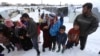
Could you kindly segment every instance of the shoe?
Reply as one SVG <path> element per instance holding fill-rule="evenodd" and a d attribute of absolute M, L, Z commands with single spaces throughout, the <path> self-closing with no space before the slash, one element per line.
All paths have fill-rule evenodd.
<path fill-rule="evenodd" d="M 40 50 L 37 54 L 37 56 L 40 56 Z"/>
<path fill-rule="evenodd" d="M 85 49 L 81 47 L 80 50 L 84 50 Z"/>
<path fill-rule="evenodd" d="M 99 53 L 100 55 L 100 52 Z"/>
<path fill-rule="evenodd" d="M 65 49 L 64 50 L 63 48 L 62 53 L 64 53 Z"/>
<path fill-rule="evenodd" d="M 55 47 L 54 48 L 53 46 L 52 51 L 55 51 Z"/>
<path fill-rule="evenodd" d="M 75 46 L 78 46 L 78 43 L 76 43 Z"/>
<path fill-rule="evenodd" d="M 49 51 L 51 51 L 51 48 L 49 48 Z"/>
<path fill-rule="evenodd" d="M 16 49 L 13 47 L 12 50 L 13 51 Z"/>
<path fill-rule="evenodd" d="M 59 49 L 55 52 L 60 52 L 60 49 Z"/>
<path fill-rule="evenodd" d="M 0 54 L 0 56 L 4 56 L 4 54 Z"/>
<path fill-rule="evenodd" d="M 8 50 L 8 54 L 9 53 L 12 51 Z"/>
<path fill-rule="evenodd" d="M 44 47 L 42 51 L 45 52 L 45 51 Z"/>

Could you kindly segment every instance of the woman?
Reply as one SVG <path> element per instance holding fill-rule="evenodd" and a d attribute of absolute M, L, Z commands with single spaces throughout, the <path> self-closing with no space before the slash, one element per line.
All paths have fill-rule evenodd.
<path fill-rule="evenodd" d="M 50 43 L 51 40 L 49 32 L 50 28 L 50 24 L 51 24 L 50 20 L 48 16 L 48 14 L 46 14 L 45 19 L 40 25 L 40 29 L 43 31 L 43 45 L 42 49 L 43 47 L 42 51 L 45 52 L 45 48 L 49 48 L 50 51 L 51 49 L 51 41 Z M 43 17 L 43 19 L 44 19 L 44 18 Z"/>

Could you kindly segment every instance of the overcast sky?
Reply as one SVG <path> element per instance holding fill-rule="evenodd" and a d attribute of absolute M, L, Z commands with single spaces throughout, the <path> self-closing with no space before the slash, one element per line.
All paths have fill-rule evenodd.
<path fill-rule="evenodd" d="M 44 1 L 42 3 L 47 4 L 54 4 L 56 5 L 60 4 L 61 1 L 61 4 L 67 4 L 65 3 L 72 4 L 83 4 L 87 2 L 91 2 L 95 5 L 93 6 L 100 6 L 100 0 L 0 0 L 0 4 L 2 2 L 6 2 L 14 4 L 18 3 L 27 4 L 25 3 L 29 4 L 34 3 L 39 4 L 42 2 L 40 1 Z"/>

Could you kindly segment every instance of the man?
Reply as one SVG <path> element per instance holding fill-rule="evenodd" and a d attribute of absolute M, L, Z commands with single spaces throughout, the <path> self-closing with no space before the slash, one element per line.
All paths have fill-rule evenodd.
<path fill-rule="evenodd" d="M 80 49 L 83 50 L 84 50 L 86 43 L 88 35 L 96 31 L 98 26 L 98 22 L 96 17 L 94 16 L 93 15 L 91 11 L 92 9 L 92 3 L 85 3 L 83 6 L 82 14 L 78 15 L 75 20 L 74 23 L 78 23 L 80 28 L 80 34 L 79 38 L 80 42 Z"/>
<path fill-rule="evenodd" d="M 27 13 L 24 13 L 21 18 L 21 21 L 26 25 L 27 31 L 28 32 L 27 36 L 29 36 L 32 40 L 33 45 L 37 52 L 37 56 L 40 56 L 40 53 L 38 45 L 38 37 L 37 24 L 33 21 L 32 17 L 31 19 Z"/>

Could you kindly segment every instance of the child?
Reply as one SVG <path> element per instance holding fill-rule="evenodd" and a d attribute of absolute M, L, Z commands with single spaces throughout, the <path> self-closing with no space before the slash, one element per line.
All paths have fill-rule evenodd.
<path fill-rule="evenodd" d="M 58 49 L 57 52 L 59 52 L 61 48 L 61 44 L 63 48 L 62 50 L 62 53 L 64 53 L 66 40 L 67 40 L 67 34 L 65 32 L 65 28 L 67 28 L 63 25 L 62 25 L 59 30 L 59 32 L 57 36 Z"/>
<path fill-rule="evenodd" d="M 75 23 L 72 29 L 69 30 L 68 35 L 68 41 L 66 47 L 69 48 L 73 47 L 74 43 L 76 47 L 77 46 L 79 41 L 79 36 L 80 32 L 79 29 L 79 25 L 76 23 Z"/>
<path fill-rule="evenodd" d="M 61 25 L 60 19 L 59 21 L 57 16 L 55 16 L 53 21 L 53 25 L 50 26 L 50 30 L 49 30 L 51 38 L 51 47 L 53 52 L 56 48 L 55 49 L 56 45 L 56 37 L 58 32 Z M 53 48 L 52 46 L 53 43 Z"/>
<path fill-rule="evenodd" d="M 8 38 L 11 43 L 15 46 L 15 45 L 17 42 L 17 41 L 14 31 L 14 22 L 13 24 L 12 20 L 8 19 L 5 19 L 4 22 L 5 27 L 4 28 L 4 36 Z"/>
<path fill-rule="evenodd" d="M 16 22 L 16 27 L 15 27 L 17 31 L 16 33 L 18 33 L 19 41 L 21 44 L 23 49 L 26 51 L 30 49 L 32 49 L 33 45 L 31 41 L 31 40 L 27 34 L 27 29 L 26 31 L 25 25 L 24 25 L 20 22 Z"/>

